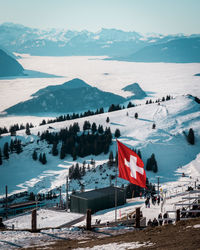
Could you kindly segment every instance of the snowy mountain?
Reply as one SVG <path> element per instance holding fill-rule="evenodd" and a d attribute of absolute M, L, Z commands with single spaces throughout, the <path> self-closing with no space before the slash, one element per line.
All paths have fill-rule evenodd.
<path fill-rule="evenodd" d="M 178 96 L 174 99 L 163 102 L 159 105 L 155 103 L 146 105 L 142 105 L 135 107 L 118 111 L 82 118 L 55 123 L 38 126 L 31 128 L 31 135 L 26 135 L 24 130 L 17 131 L 17 137 L 12 137 L 5 133 L 0 140 L 0 147 L 2 150 L 6 141 L 10 144 L 11 139 L 21 139 L 23 146 L 23 150 L 20 154 L 14 153 L 10 153 L 9 159 L 3 159 L 3 164 L 0 168 L 1 182 L 2 187 L 8 185 L 10 193 L 22 191 L 45 192 L 65 184 L 65 179 L 68 167 L 77 162 L 82 166 L 83 162 L 90 165 L 90 171 L 87 170 L 85 176 L 80 180 L 72 180 L 70 183 L 70 190 L 80 190 L 80 183 L 84 185 L 85 189 L 92 189 L 96 187 L 108 186 L 110 182 L 109 176 L 115 174 L 115 167 L 109 167 L 105 164 L 108 160 L 108 154 L 92 155 L 83 158 L 79 157 L 74 161 L 71 156 L 67 156 L 62 160 L 57 156 L 51 155 L 52 147 L 44 140 L 40 141 L 38 135 L 47 130 L 54 133 L 60 131 L 60 129 L 68 127 L 75 122 L 79 123 L 82 132 L 83 125 L 86 120 L 92 123 L 103 125 L 104 129 L 109 126 L 113 134 L 118 127 L 121 133 L 120 141 L 131 148 L 140 149 L 145 166 L 148 158 L 154 153 L 158 166 L 158 172 L 147 171 L 147 176 L 151 182 L 156 182 L 156 176 L 160 176 L 162 183 L 176 180 L 179 176 L 176 171 L 189 164 L 198 156 L 200 147 L 199 120 L 200 114 L 199 105 L 191 96 Z M 40 153 L 46 153 L 47 159 L 47 164 L 43 165 L 38 161 L 32 159 L 33 150 L 37 150 Z M 186 136 L 190 128 L 193 128 L 195 136 L 195 145 L 188 144 Z M 115 138 L 109 150 L 115 155 L 116 147 Z M 118 185 L 120 186 L 126 182 L 118 177 Z M 110 119 L 109 123 L 105 122 L 108 115 Z M 95 161 L 95 165 L 90 162 L 92 157 Z M 152 130 L 153 122 L 157 126 Z M 133 115 L 138 112 L 138 119 Z M 59 143 L 58 150 L 60 151 L 61 145 Z M 3 187 L 0 192 L 3 193 Z M 65 189 L 63 186 L 63 193 Z"/>
<path fill-rule="evenodd" d="M 148 46 L 145 47 L 136 52 L 125 59 L 125 60 L 137 62 L 164 62 L 185 63 L 193 63 L 200 62 L 200 39 L 199 37 L 197 38 L 183 38 L 170 41 L 165 43 Z"/>
<path fill-rule="evenodd" d="M 173 40 L 185 37 L 183 34 L 171 35 L 152 34 L 144 35 L 138 33 L 134 31 L 127 32 L 115 29 L 102 29 L 97 32 L 90 32 L 86 30 L 78 32 L 65 29 L 60 30 L 56 29 L 43 30 L 30 28 L 25 26 L 11 23 L 4 23 L 0 25 L 0 44 L 10 51 L 20 53 L 27 53 L 32 55 L 49 56 L 83 55 L 103 55 L 123 57 L 127 56 L 149 45 L 163 43 Z M 190 36 L 195 38 L 195 35 Z"/>
<path fill-rule="evenodd" d="M 23 71 L 24 71 L 23 67 L 19 64 L 17 60 L 16 60 L 1 49 L 0 50 L 0 77 L 14 76 L 23 75 Z"/>
<path fill-rule="evenodd" d="M 79 79 L 74 79 L 61 85 L 49 86 L 45 88 L 40 90 L 33 94 L 34 98 L 24 102 L 22 102 L 9 108 L 5 110 L 8 114 L 23 114 L 28 115 L 32 114 L 57 113 L 76 112 L 84 110 L 97 109 L 102 107 L 106 107 L 112 104 L 117 104 L 122 103 L 126 101 L 126 99 L 118 95 L 111 93 L 102 91 L 95 87 L 92 87 L 83 81 Z"/>

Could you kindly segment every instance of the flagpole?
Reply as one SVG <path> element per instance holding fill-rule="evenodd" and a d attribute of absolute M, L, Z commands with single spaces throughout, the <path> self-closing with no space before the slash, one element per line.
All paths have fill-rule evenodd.
<path fill-rule="evenodd" d="M 116 171 L 115 180 L 115 223 L 117 220 L 117 174 L 118 164 L 116 164 L 116 169 L 115 173 Z M 117 138 L 116 140 L 116 155 L 117 153 Z M 117 161 L 118 162 L 116 158 L 115 161 Z"/>

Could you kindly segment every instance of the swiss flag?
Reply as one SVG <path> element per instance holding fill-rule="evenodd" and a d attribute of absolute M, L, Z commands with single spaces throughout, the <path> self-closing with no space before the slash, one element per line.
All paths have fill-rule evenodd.
<path fill-rule="evenodd" d="M 144 168 L 144 164 L 143 162 L 137 154 L 126 146 L 117 140 L 118 148 L 118 163 L 119 173 L 119 177 L 129 181 L 130 182 L 141 187 L 146 188 L 146 174 Z"/>

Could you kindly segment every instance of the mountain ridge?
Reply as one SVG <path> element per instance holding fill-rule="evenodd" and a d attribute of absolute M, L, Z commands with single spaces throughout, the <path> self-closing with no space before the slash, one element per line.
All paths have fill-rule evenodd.
<path fill-rule="evenodd" d="M 93 109 L 110 106 L 112 104 L 118 104 L 122 103 L 126 101 L 126 99 L 118 95 L 108 92 L 102 91 L 95 87 L 92 87 L 83 81 L 77 78 L 60 85 L 47 87 L 36 92 L 37 93 L 32 94 L 33 98 L 28 100 L 24 102 L 21 102 L 5 110 L 9 114 L 34 114 L 53 113 L 57 113 L 76 112 L 84 110 Z M 75 88 L 71 87 L 75 83 Z"/>

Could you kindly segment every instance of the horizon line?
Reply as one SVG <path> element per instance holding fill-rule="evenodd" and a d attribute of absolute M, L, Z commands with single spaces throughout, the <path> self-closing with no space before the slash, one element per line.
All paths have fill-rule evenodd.
<path fill-rule="evenodd" d="M 82 32 L 87 31 L 93 33 L 98 33 L 103 30 L 116 30 L 125 32 L 130 33 L 128 32 L 133 32 L 137 33 L 141 35 L 161 35 L 165 36 L 170 35 L 174 36 L 175 35 L 186 35 L 184 36 L 196 35 L 200 34 L 200 33 L 185 33 L 181 32 L 173 33 L 161 33 L 152 31 L 146 32 L 142 32 L 134 30 L 126 30 L 118 28 L 113 28 L 115 27 L 108 28 L 102 27 L 98 29 L 95 31 L 90 30 L 86 29 L 80 29 L 82 30 L 76 29 L 60 28 L 56 27 L 44 28 L 35 27 L 26 25 L 20 23 L 8 22 L 2 22 L 1 24 L 0 22 L 0 26 L 5 25 L 11 24 L 17 26 L 21 26 L 26 28 L 42 30 L 64 30 Z"/>

